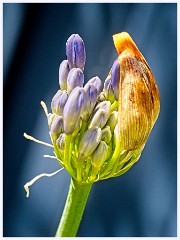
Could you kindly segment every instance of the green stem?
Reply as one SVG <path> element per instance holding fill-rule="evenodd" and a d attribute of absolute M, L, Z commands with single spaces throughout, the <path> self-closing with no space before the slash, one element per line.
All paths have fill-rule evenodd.
<path fill-rule="evenodd" d="M 56 233 L 56 237 L 75 237 L 82 218 L 82 217 L 85 207 L 92 184 L 92 183 L 85 184 L 81 184 L 76 181 L 77 180 L 71 179 L 71 181 L 68 195 L 64 209 L 58 228 Z"/>
<path fill-rule="evenodd" d="M 72 177 L 73 175 L 74 177 L 74 172 L 71 165 L 71 158 L 72 146 L 71 139 L 72 141 L 72 137 L 71 135 L 67 135 L 66 134 L 65 139 L 66 137 L 65 146 L 64 161 L 66 168 Z"/>

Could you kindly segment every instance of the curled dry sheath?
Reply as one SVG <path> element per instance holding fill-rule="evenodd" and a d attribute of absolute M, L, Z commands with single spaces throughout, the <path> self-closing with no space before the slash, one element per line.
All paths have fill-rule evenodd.
<path fill-rule="evenodd" d="M 160 106 L 159 95 L 157 86 L 153 75 L 151 70 L 143 56 L 131 38 L 127 33 L 122 33 L 113 36 L 115 45 L 118 53 L 118 61 L 120 65 L 119 97 L 119 106 L 118 110 L 119 114 L 119 122 L 120 144 L 122 149 L 131 150 L 136 149 L 140 147 L 145 143 L 156 120 L 159 114 Z"/>

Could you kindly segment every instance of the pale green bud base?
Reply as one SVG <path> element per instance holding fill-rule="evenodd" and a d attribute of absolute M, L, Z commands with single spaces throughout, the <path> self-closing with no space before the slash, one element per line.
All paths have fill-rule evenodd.
<path fill-rule="evenodd" d="M 73 132 L 73 134 L 65 134 L 65 149 L 61 152 L 56 145 L 56 143 L 51 137 L 54 147 L 54 152 L 60 164 L 69 172 L 73 179 L 82 184 L 86 184 L 95 182 L 113 177 L 119 176 L 123 174 L 132 167 L 135 162 L 137 162 L 140 157 L 142 151 L 144 146 L 138 149 L 131 151 L 126 151 L 121 149 L 119 143 L 116 144 L 115 149 L 111 149 L 111 153 L 101 166 L 96 167 L 92 165 L 92 156 L 90 156 L 85 159 L 80 159 L 78 155 L 79 140 L 87 129 L 87 124 L 83 122 L 80 132 L 75 136 Z M 110 147 L 113 148 L 113 146 Z"/>

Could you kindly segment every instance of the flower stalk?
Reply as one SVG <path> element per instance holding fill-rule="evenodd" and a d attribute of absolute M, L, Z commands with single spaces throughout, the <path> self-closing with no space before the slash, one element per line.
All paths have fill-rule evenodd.
<path fill-rule="evenodd" d="M 92 183 L 86 184 L 82 184 L 78 182 L 72 178 L 71 181 L 69 189 L 68 195 L 64 209 L 55 237 L 75 237 L 80 223 L 82 218 L 82 217 L 85 207 L 92 185 Z"/>

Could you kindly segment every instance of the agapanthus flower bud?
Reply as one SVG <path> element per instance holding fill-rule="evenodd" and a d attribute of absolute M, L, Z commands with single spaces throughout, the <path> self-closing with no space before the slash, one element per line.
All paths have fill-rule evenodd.
<path fill-rule="evenodd" d="M 106 98 L 104 90 L 99 94 L 98 99 L 101 103 L 103 101 L 110 100 Z"/>
<path fill-rule="evenodd" d="M 103 128 L 105 125 L 107 121 L 110 114 L 111 113 L 109 113 L 102 109 L 99 109 L 94 115 L 91 120 L 90 125 L 89 123 L 89 128 L 96 127 L 98 127 Z"/>
<path fill-rule="evenodd" d="M 77 34 L 72 34 L 68 39 L 66 45 L 66 51 L 67 59 L 69 63 L 71 69 L 75 67 L 76 68 L 80 68 L 83 72 L 86 59 L 86 55 L 85 50 L 84 43 L 81 37 Z"/>
<path fill-rule="evenodd" d="M 59 81 L 60 89 L 63 90 L 67 90 L 67 77 L 69 73 L 70 69 L 69 70 L 69 65 L 67 60 L 65 60 L 60 64 L 59 71 Z"/>
<path fill-rule="evenodd" d="M 96 113 L 99 109 L 103 110 L 109 114 L 110 114 L 111 106 L 111 105 L 110 101 L 104 101 L 99 103 L 98 103 L 96 107 L 95 108 L 94 113 Z"/>
<path fill-rule="evenodd" d="M 63 110 L 66 102 L 68 98 L 68 95 L 66 91 L 64 91 L 58 90 L 58 91 L 54 96 L 51 103 L 51 108 L 53 113 L 58 115 L 62 116 Z"/>
<path fill-rule="evenodd" d="M 97 88 L 91 83 L 89 83 L 85 85 L 84 88 L 86 100 L 86 104 L 85 108 L 83 112 L 83 118 L 84 120 L 88 120 L 88 119 L 92 112 L 95 106 L 98 96 Z"/>
<path fill-rule="evenodd" d="M 111 79 L 112 87 L 114 94 L 115 100 L 118 101 L 119 95 L 119 89 L 120 73 L 120 65 L 118 60 L 116 60 L 113 65 L 112 67 L 111 74 Z"/>
<path fill-rule="evenodd" d="M 92 159 L 91 162 L 93 167 L 93 171 L 97 172 L 98 171 L 99 171 L 104 163 L 108 156 L 108 148 L 107 144 L 103 141 L 101 141 L 96 149 L 93 153 L 92 155 Z"/>
<path fill-rule="evenodd" d="M 106 101 L 99 103 L 96 107 L 94 111 L 94 113 L 90 122 L 89 127 L 89 128 L 94 127 L 98 127 L 103 128 L 105 125 L 110 115 L 111 111 L 111 105 L 109 101 Z"/>
<path fill-rule="evenodd" d="M 83 87 L 86 87 L 86 85 L 91 84 L 92 84 L 96 87 L 98 96 L 101 92 L 102 90 L 102 84 L 100 78 L 97 76 L 92 78 L 86 83 L 87 84 Z"/>
<path fill-rule="evenodd" d="M 61 152 L 64 151 L 65 145 L 65 134 L 63 133 L 61 133 L 56 141 L 56 144 L 58 148 Z"/>
<path fill-rule="evenodd" d="M 101 140 L 107 143 L 107 144 L 111 141 L 112 135 L 111 131 L 110 126 L 106 126 L 106 127 L 102 129 L 102 135 Z"/>
<path fill-rule="evenodd" d="M 85 96 L 84 89 L 80 87 L 75 87 L 70 94 L 68 99 L 66 103 L 63 111 L 64 127 L 64 131 L 66 134 L 70 134 L 74 132 L 75 126 L 79 119 L 83 110 L 84 110 L 85 100 Z"/>
<path fill-rule="evenodd" d="M 85 159 L 91 155 L 97 147 L 99 143 L 101 140 L 101 129 L 97 127 L 93 127 L 89 129 L 84 133 L 84 134 L 81 139 L 79 145 L 79 153 L 78 158 L 81 160 Z"/>
<path fill-rule="evenodd" d="M 50 128 L 53 120 L 56 115 L 56 114 L 49 113 L 47 117 L 48 120 L 48 124 L 49 128 Z"/>
<path fill-rule="evenodd" d="M 120 66 L 120 72 L 119 95 L 119 133 L 120 139 L 119 139 L 121 148 L 127 150 L 133 150 L 141 147 L 146 141 L 158 116 L 160 109 L 160 103 L 158 89 L 152 72 L 146 61 L 134 42 L 131 38 L 128 33 L 121 33 L 113 36 L 115 46 L 119 55 L 118 59 Z"/>
<path fill-rule="evenodd" d="M 56 115 L 53 119 L 50 127 L 50 134 L 53 140 L 56 140 L 59 136 L 59 134 L 63 132 L 63 120 L 62 116 L 60 116 Z"/>
<path fill-rule="evenodd" d="M 75 68 L 71 69 L 68 75 L 67 80 L 67 89 L 68 95 L 75 87 L 80 86 L 78 87 L 83 87 L 84 81 L 84 75 L 81 69 L 79 68 Z"/>
<path fill-rule="evenodd" d="M 116 125 L 117 125 L 118 121 L 118 112 L 117 111 L 113 111 L 110 115 L 110 116 L 108 120 L 107 125 L 110 126 L 111 132 L 113 132 Z"/>
<path fill-rule="evenodd" d="M 115 97 L 112 84 L 111 77 L 112 76 L 108 76 L 105 81 L 104 84 L 104 92 L 106 99 L 107 99 L 111 102 L 114 102 L 115 101 Z"/>
<path fill-rule="evenodd" d="M 77 135 L 81 128 L 82 124 L 82 117 L 80 117 L 76 123 L 74 129 L 73 133 L 73 137 L 75 137 Z"/>

